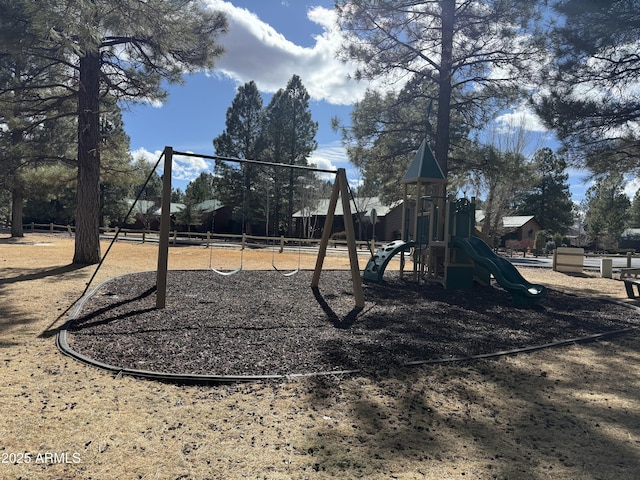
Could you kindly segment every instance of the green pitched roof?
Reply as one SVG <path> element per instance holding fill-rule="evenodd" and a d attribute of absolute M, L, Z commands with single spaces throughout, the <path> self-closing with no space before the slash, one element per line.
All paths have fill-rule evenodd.
<path fill-rule="evenodd" d="M 430 180 L 447 181 L 425 138 L 422 143 L 414 158 L 401 183 L 411 183 L 416 182 L 419 180 Z"/>

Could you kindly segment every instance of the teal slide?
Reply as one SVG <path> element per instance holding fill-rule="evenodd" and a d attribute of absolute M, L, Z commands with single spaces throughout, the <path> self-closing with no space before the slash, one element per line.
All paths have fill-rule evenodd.
<path fill-rule="evenodd" d="M 532 304 L 544 297 L 546 290 L 544 286 L 530 283 L 526 281 L 514 266 L 506 259 L 501 257 L 494 252 L 493 249 L 482 240 L 476 237 L 468 239 L 452 236 L 452 243 L 454 247 L 460 248 L 466 252 L 477 265 L 491 272 L 500 286 L 512 294 L 514 303 L 521 304 Z"/>

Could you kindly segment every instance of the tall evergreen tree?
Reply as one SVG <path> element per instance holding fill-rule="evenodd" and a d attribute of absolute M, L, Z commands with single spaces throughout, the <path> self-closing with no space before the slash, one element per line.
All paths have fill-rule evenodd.
<path fill-rule="evenodd" d="M 188 184 L 185 190 L 184 199 L 186 204 L 196 204 L 204 202 L 204 201 L 214 199 L 216 195 L 216 178 L 214 174 L 206 172 L 202 172 L 199 176 Z"/>
<path fill-rule="evenodd" d="M 542 51 L 528 40 L 533 38 L 522 34 L 530 33 L 540 3 L 523 0 L 492 0 L 480 2 L 464 0 L 402 0 L 393 2 L 373 0 L 341 0 L 336 2 L 341 27 L 347 34 L 343 51 L 344 56 L 360 61 L 362 66 L 355 74 L 356 79 L 376 79 L 380 77 L 412 75 L 418 83 L 429 83 L 435 86 L 433 100 L 436 111 L 436 123 L 434 131 L 434 153 L 446 176 L 451 168 L 449 161 L 452 111 L 464 117 L 470 127 L 481 126 L 499 103 L 513 97 L 526 83 L 522 74 Z"/>
<path fill-rule="evenodd" d="M 263 105 L 261 97 L 255 82 L 251 81 L 239 87 L 237 93 L 226 113 L 226 130 L 212 141 L 217 155 L 242 159 L 259 160 L 263 146 L 262 141 L 262 125 Z M 264 181 L 264 170 L 253 164 L 216 161 L 215 169 L 216 181 L 216 197 L 225 204 L 234 206 L 236 212 L 241 214 L 244 230 L 255 219 L 264 216 L 261 212 L 265 203 L 259 198 L 262 194 L 257 187 Z"/>
<path fill-rule="evenodd" d="M 516 213 L 520 215 L 535 215 L 547 232 L 565 234 L 574 221 L 573 208 L 566 170 L 566 161 L 557 155 L 549 148 L 544 148 L 537 151 L 534 155 L 532 167 L 535 173 L 537 180 L 532 189 L 522 198 L 516 209 Z"/>
<path fill-rule="evenodd" d="M 11 193 L 11 236 L 22 236 L 23 210 L 24 199 L 31 189 L 24 177 L 29 170 L 60 161 L 70 161 L 73 157 L 68 149 L 74 144 L 68 135 L 76 128 L 65 116 L 73 113 L 73 104 L 65 100 L 65 65 L 52 66 L 48 56 L 34 53 L 33 49 L 39 46 L 39 40 L 31 28 L 27 7 L 29 3 L 21 0 L 10 2 L 0 1 L 0 42 L 2 49 L 0 56 L 0 123 L 7 127 L 0 129 L 0 173 L 4 179 L 3 184 Z"/>
<path fill-rule="evenodd" d="M 640 171 L 640 136 L 638 128 L 640 120 L 640 98 L 637 94 L 637 85 L 640 80 L 640 58 L 638 54 L 638 39 L 640 35 L 640 0 L 555 0 L 550 2 L 559 20 L 550 38 L 553 53 L 551 65 L 543 77 L 548 83 L 547 94 L 541 95 L 536 105 L 538 112 L 548 126 L 556 131 L 581 168 L 586 163 L 596 173 Z"/>
<path fill-rule="evenodd" d="M 262 129 L 264 141 L 263 159 L 272 163 L 284 163 L 286 145 L 284 132 L 285 126 L 285 104 L 280 100 L 284 92 L 280 88 L 272 97 L 264 112 Z M 268 218 L 267 231 L 273 233 L 285 231 L 286 220 L 283 215 L 284 203 L 284 179 L 281 170 L 269 166 L 269 178 L 265 184 L 267 188 Z"/>
<path fill-rule="evenodd" d="M 19 15 L 23 27 L 19 35 L 2 38 L 12 55 L 31 55 L 48 59 L 51 68 L 66 67 L 67 77 L 63 83 L 66 97 L 77 101 L 77 203 L 74 263 L 83 264 L 97 263 L 100 259 L 99 231 L 100 213 L 100 156 L 101 150 L 100 123 L 101 99 L 107 93 L 117 100 L 134 101 L 165 98 L 166 94 L 162 87 L 162 80 L 172 83 L 181 82 L 185 73 L 213 66 L 213 60 L 222 52 L 215 40 L 226 28 L 226 22 L 221 14 L 209 10 L 198 0 L 92 0 L 84 2 L 73 0 L 42 0 L 34 3 L 21 0 L 1 0 L 0 8 L 0 31 Z M 11 91 L 3 90 L 0 95 L 9 95 Z M 18 10 L 11 5 L 18 5 L 22 8 Z"/>
<path fill-rule="evenodd" d="M 632 228 L 640 228 L 640 190 L 637 190 L 633 198 L 629 212 L 629 217 L 627 227 Z"/>
<path fill-rule="evenodd" d="M 292 165 L 307 166 L 309 156 L 318 147 L 315 138 L 318 127 L 317 122 L 313 121 L 309 105 L 309 95 L 299 76 L 293 75 L 285 89 L 281 89 L 275 93 L 266 109 L 264 120 L 265 157 L 270 161 Z M 273 182 L 275 198 L 275 214 L 273 218 L 285 227 L 287 235 L 292 235 L 293 213 L 298 205 L 296 201 L 300 198 L 300 187 L 311 182 L 312 173 L 304 173 L 296 169 L 273 169 Z M 286 216 L 284 212 L 283 205 L 286 205 Z M 284 193 L 284 201 L 280 194 Z"/>
<path fill-rule="evenodd" d="M 604 247 L 615 246 L 625 228 L 631 201 L 624 192 L 625 181 L 622 174 L 611 174 L 596 180 L 594 185 L 589 188 L 585 194 L 586 214 L 585 222 L 590 236 L 596 241 L 597 246 Z"/>
<path fill-rule="evenodd" d="M 355 104 L 351 113 L 351 124 L 347 127 L 341 126 L 336 118 L 333 122 L 334 129 L 340 130 L 350 160 L 362 173 L 363 183 L 359 188 L 359 194 L 370 196 L 378 196 L 389 204 L 403 197 L 399 183 L 425 136 L 433 146 L 434 132 L 432 125 L 436 123 L 435 111 L 432 107 L 435 93 L 431 84 L 415 80 L 407 83 L 400 92 L 391 92 L 384 94 L 371 90 L 367 91 L 364 98 Z M 466 159 L 466 155 L 462 153 L 467 143 L 465 139 L 470 132 L 463 118 L 453 111 L 450 130 L 452 148 L 450 152 L 451 158 L 455 158 L 456 173 Z"/>

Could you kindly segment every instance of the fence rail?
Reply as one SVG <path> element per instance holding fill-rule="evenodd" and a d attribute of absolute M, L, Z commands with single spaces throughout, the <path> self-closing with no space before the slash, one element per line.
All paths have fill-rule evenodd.
<path fill-rule="evenodd" d="M 208 248 L 214 244 L 226 243 L 239 245 L 243 249 L 249 245 L 254 246 L 279 246 L 281 252 L 287 246 L 294 245 L 300 247 L 305 246 L 309 247 L 316 246 L 320 243 L 320 239 L 312 238 L 308 239 L 279 236 L 273 237 L 244 234 L 234 234 L 187 232 L 172 230 L 170 234 L 170 243 L 174 246 L 191 244 L 204 246 Z M 101 234 L 110 237 L 118 233 L 119 238 L 140 241 L 144 244 L 148 241 L 157 242 L 159 237 L 159 231 L 153 230 L 136 229 L 100 227 Z M 45 224 L 31 223 L 23 225 L 23 229 L 32 233 L 45 231 L 51 233 L 67 232 L 71 237 L 75 232 L 75 227 L 70 225 L 58 225 L 53 223 Z M 372 241 L 356 241 L 356 245 L 360 248 L 369 248 L 375 252 L 376 247 L 384 243 Z M 334 248 L 347 247 L 347 240 L 332 239 L 328 244 Z"/>
<path fill-rule="evenodd" d="M 308 239 L 298 238 L 257 236 L 245 234 L 233 234 L 189 232 L 181 232 L 173 230 L 170 236 L 172 246 L 189 244 L 202 245 L 208 248 L 215 244 L 226 243 L 238 245 L 243 249 L 248 245 L 257 246 L 261 244 L 271 247 L 277 244 L 282 252 L 286 245 L 294 244 L 298 246 L 317 246 L 321 239 Z M 159 237 L 159 231 L 121 228 L 118 235 L 128 240 L 136 240 L 144 243 L 148 241 L 157 241 Z M 31 223 L 23 225 L 23 229 L 30 232 L 43 231 L 53 233 L 67 232 L 71 237 L 75 232 L 75 227 L 70 225 L 60 225 L 52 223 L 45 224 Z M 640 258 L 640 254 L 629 252 L 625 254 L 595 254 L 584 252 L 583 257 L 612 258 L 626 258 L 627 267 L 631 267 L 632 258 Z M 369 249 L 374 252 L 380 246 L 387 242 L 376 242 L 372 241 L 355 241 L 358 248 Z M 329 247 L 338 248 L 347 246 L 346 240 L 333 239 L 329 241 Z M 102 227 L 100 230 L 102 235 L 109 236 L 115 235 L 117 228 Z"/>

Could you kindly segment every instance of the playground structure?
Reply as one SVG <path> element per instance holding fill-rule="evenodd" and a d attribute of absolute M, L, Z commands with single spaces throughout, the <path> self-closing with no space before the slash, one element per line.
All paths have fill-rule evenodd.
<path fill-rule="evenodd" d="M 303 169 L 336 174 L 325 223 L 332 226 L 338 200 L 342 201 L 345 229 L 356 310 L 365 307 L 362 280 L 381 282 L 386 267 L 394 255 L 401 253 L 400 276 L 404 275 L 405 257 L 409 249 L 413 262 L 413 277 L 414 281 L 440 282 L 448 289 L 469 289 L 476 282 L 488 285 L 492 275 L 501 286 L 511 293 L 515 304 L 533 304 L 545 295 L 545 288 L 526 281 L 509 261 L 495 254 L 489 245 L 477 237 L 475 226 L 475 202 L 464 198 L 456 199 L 446 193 L 447 179 L 427 144 L 424 140 L 402 181 L 404 188 L 402 228 L 402 239 L 383 246 L 370 259 L 362 275 L 359 268 L 356 242 L 345 168 L 335 171 L 323 170 L 312 167 L 289 165 L 173 151 L 172 147 L 165 147 L 163 152 L 164 162 L 162 205 L 170 205 L 172 163 L 174 155 L 190 156 L 225 161 L 267 164 L 275 167 Z M 162 207 L 161 214 L 158 262 L 156 284 L 156 308 L 164 308 L 166 303 L 168 251 L 170 240 L 170 210 Z M 321 238 L 311 285 L 312 290 L 318 288 L 332 229 L 325 227 Z M 216 271 L 225 276 L 237 271 Z M 280 274 L 294 275 L 295 271 Z"/>
<path fill-rule="evenodd" d="M 528 283 L 510 262 L 496 254 L 490 246 L 479 238 L 475 226 L 475 200 L 455 197 L 446 193 L 447 180 L 425 139 L 401 182 L 404 187 L 403 202 L 402 239 L 383 246 L 370 259 L 363 274 L 364 281 L 382 282 L 385 269 L 392 257 L 397 254 L 401 254 L 400 275 L 405 275 L 405 258 L 408 253 L 414 262 L 412 276 L 415 281 L 438 282 L 448 289 L 471 289 L 475 282 L 489 286 L 492 275 L 500 285 L 511 294 L 515 304 L 536 304 L 545 294 L 545 286 Z"/>
<path fill-rule="evenodd" d="M 169 208 L 164 208 L 171 204 L 171 175 L 173 163 L 173 156 L 177 155 L 235 162 L 240 163 L 251 163 L 281 168 L 298 169 L 335 174 L 335 180 L 330 199 L 326 220 L 327 225 L 332 225 L 339 197 L 342 202 L 345 229 L 355 304 L 355 309 L 362 309 L 364 305 L 364 295 L 359 267 L 354 228 L 350 205 L 350 198 L 345 168 L 341 168 L 336 171 L 304 166 L 283 164 L 244 159 L 214 156 L 174 151 L 172 147 L 166 146 L 163 152 L 164 162 L 159 244 L 156 283 L 156 308 L 161 309 L 166 307 L 168 262 L 171 221 Z M 331 232 L 331 228 L 325 228 L 321 238 L 311 285 L 312 290 L 318 288 L 323 265 L 329 243 Z M 210 269 L 221 275 L 230 275 L 238 272 L 241 268 L 231 271 L 221 271 L 213 269 L 210 259 Z M 294 275 L 297 271 L 288 272 L 279 272 L 285 276 Z M 272 267 L 277 270 L 275 264 L 272 259 Z"/>

